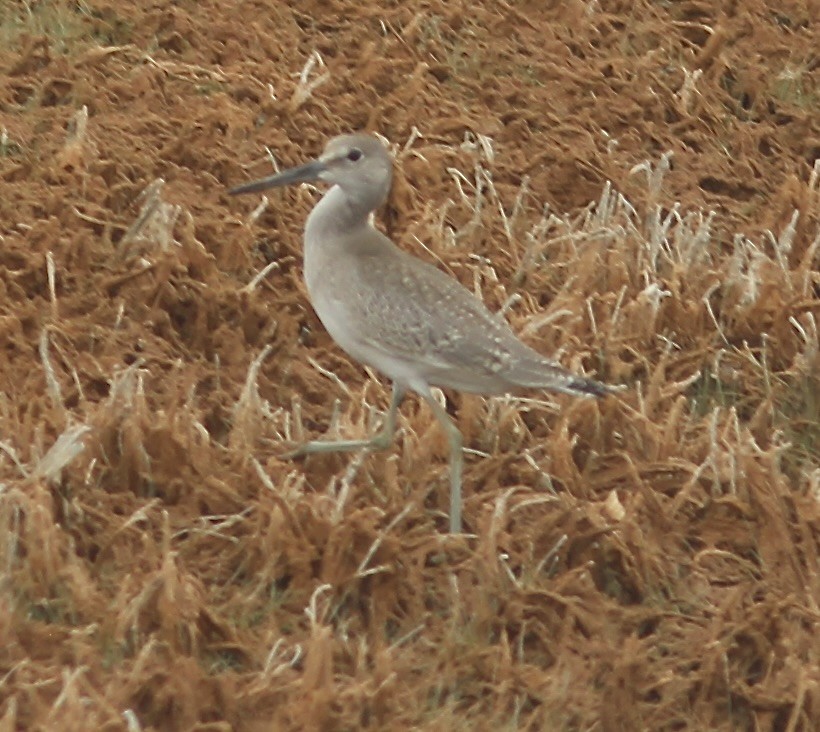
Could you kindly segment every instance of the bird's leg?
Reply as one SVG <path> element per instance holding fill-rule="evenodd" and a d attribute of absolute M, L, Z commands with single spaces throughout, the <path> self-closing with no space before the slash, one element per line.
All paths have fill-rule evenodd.
<path fill-rule="evenodd" d="M 450 533 L 459 534 L 462 530 L 462 524 L 461 513 L 462 509 L 463 439 L 458 427 L 428 389 L 422 395 L 430 406 L 435 416 L 444 428 L 450 448 Z"/>
<path fill-rule="evenodd" d="M 396 426 L 398 408 L 405 394 L 404 388 L 395 382 L 392 387 L 391 403 L 385 418 L 382 429 L 370 438 L 362 440 L 340 440 L 336 441 L 326 440 L 309 441 L 283 456 L 290 458 L 310 454 L 340 452 L 349 452 L 362 449 L 375 450 L 383 450 L 388 448 L 392 442 Z"/>

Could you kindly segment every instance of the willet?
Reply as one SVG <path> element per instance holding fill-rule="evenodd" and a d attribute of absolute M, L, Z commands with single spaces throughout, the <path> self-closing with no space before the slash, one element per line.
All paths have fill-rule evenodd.
<path fill-rule="evenodd" d="M 450 451 L 450 532 L 461 533 L 463 453 L 461 432 L 431 392 L 431 386 L 496 396 L 526 389 L 545 389 L 577 395 L 600 397 L 617 389 L 594 380 L 573 374 L 520 341 L 502 316 L 492 314 L 483 303 L 452 277 L 405 252 L 372 225 L 370 215 L 385 202 L 392 182 L 392 162 L 388 151 L 375 136 L 354 133 L 331 138 L 319 159 L 228 191 L 232 194 L 249 193 L 291 184 L 320 181 L 331 186 L 307 218 L 304 234 L 304 276 L 311 303 L 330 336 L 349 356 L 380 371 L 392 381 L 392 397 L 382 430 L 367 440 L 309 441 L 291 455 L 367 449 L 384 450 L 392 443 L 399 405 L 408 389 L 424 398 L 446 433 Z"/>

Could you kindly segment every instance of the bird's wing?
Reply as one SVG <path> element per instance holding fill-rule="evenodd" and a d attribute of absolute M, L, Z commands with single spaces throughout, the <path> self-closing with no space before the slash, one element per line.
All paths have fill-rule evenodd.
<path fill-rule="evenodd" d="M 400 252 L 397 257 L 377 258 L 356 269 L 356 297 L 348 301 L 355 310 L 353 317 L 365 326 L 358 336 L 370 348 L 414 362 L 422 362 L 432 367 L 465 369 L 492 375 L 505 368 L 510 359 L 534 352 L 518 340 L 504 319 L 491 313 L 484 304 L 457 281 L 431 265 Z"/>
<path fill-rule="evenodd" d="M 502 393 L 521 388 L 543 388 L 570 393 L 601 396 L 610 390 L 599 382 L 572 373 L 520 341 L 502 316 L 491 313 L 482 302 L 456 280 L 429 264 L 396 249 L 395 257 L 375 257 L 363 266 L 358 266 L 355 276 L 358 296 L 347 301 L 354 310 L 353 317 L 363 326 L 356 336 L 365 347 L 392 359 L 400 359 L 433 385 L 483 393 Z"/>

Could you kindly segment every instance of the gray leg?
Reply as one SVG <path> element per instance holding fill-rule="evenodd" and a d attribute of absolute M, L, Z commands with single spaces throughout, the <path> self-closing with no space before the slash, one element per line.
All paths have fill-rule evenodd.
<path fill-rule="evenodd" d="M 457 534 L 462 533 L 462 520 L 461 516 L 462 502 L 461 490 L 462 486 L 463 462 L 463 454 L 462 449 L 463 439 L 459 429 L 428 389 L 424 392 L 420 392 L 430 406 L 434 414 L 445 430 L 450 448 L 450 533 Z"/>
<path fill-rule="evenodd" d="M 340 452 L 349 452 L 362 449 L 377 450 L 383 450 L 388 448 L 392 442 L 396 425 L 398 408 L 405 394 L 404 388 L 396 383 L 393 383 L 390 407 L 386 415 L 382 429 L 371 438 L 362 440 L 341 440 L 337 441 L 321 440 L 307 442 L 286 455 L 286 457 L 295 457 L 310 454 Z"/>

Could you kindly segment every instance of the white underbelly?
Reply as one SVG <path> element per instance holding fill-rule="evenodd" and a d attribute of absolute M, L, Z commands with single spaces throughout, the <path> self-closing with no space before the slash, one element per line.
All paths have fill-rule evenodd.
<path fill-rule="evenodd" d="M 361 363 L 372 367 L 390 379 L 411 388 L 418 383 L 421 377 L 416 365 L 398 357 L 387 354 L 384 350 L 375 348 L 368 342 L 372 339 L 366 331 L 368 325 L 361 323 L 356 323 L 354 318 L 346 312 L 343 304 L 331 297 L 320 295 L 313 299 L 314 308 L 320 320 L 334 341 L 352 358 Z"/>

